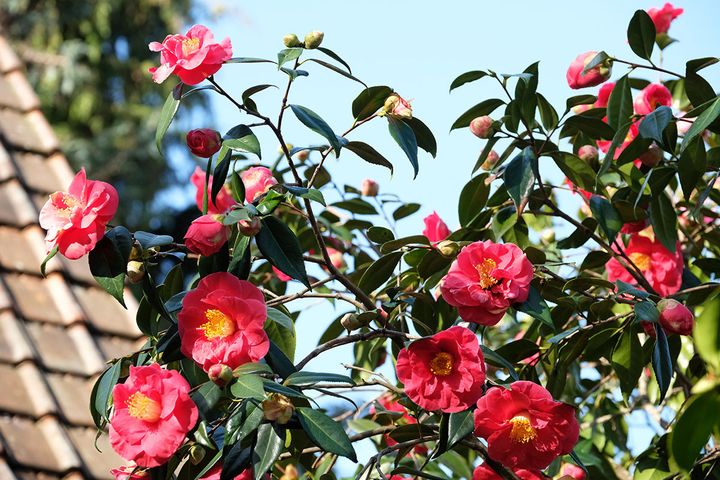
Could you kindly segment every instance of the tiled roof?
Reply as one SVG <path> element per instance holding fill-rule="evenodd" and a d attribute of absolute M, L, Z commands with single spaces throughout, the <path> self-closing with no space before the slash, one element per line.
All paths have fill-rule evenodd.
<path fill-rule="evenodd" d="M 95 447 L 96 430 L 88 410 L 89 398 L 93 383 L 109 359 L 125 355 L 137 348 L 142 339 L 133 319 L 137 305 L 129 291 L 125 294 L 129 310 L 125 310 L 95 284 L 85 259 L 71 261 L 57 256 L 48 265 L 46 279 L 40 275 L 39 266 L 45 256 L 44 233 L 37 224 L 38 210 L 50 193 L 67 188 L 73 173 L 50 126 L 39 109 L 39 102 L 25 76 L 22 64 L 0 31 L 0 480 L 110 478 L 109 469 L 124 463 L 110 448 L 104 434 L 97 442 L 100 452 Z"/>

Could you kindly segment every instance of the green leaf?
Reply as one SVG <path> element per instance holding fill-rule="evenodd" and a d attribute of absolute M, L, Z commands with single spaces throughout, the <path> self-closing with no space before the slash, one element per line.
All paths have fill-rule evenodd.
<path fill-rule="evenodd" d="M 575 115 L 565 120 L 562 136 L 568 136 L 573 135 L 579 131 L 587 135 L 593 139 L 602 139 L 609 140 L 614 138 L 615 130 L 599 118 L 592 117 L 585 115 Z"/>
<path fill-rule="evenodd" d="M 133 243 L 132 235 L 125 227 L 119 226 L 108 231 L 89 254 L 89 261 L 90 271 L 99 285 L 116 299 L 122 306 L 126 308 L 123 295 L 127 266 Z"/>
<path fill-rule="evenodd" d="M 386 100 L 394 92 L 389 86 L 374 86 L 365 89 L 355 98 L 352 104 L 352 113 L 356 121 L 361 121 L 373 115 L 382 107 L 383 107 Z"/>
<path fill-rule="evenodd" d="M 650 60 L 651 58 L 656 36 L 656 29 L 650 16 L 643 10 L 637 10 L 630 21 L 627 31 L 627 36 L 629 44 L 634 53 L 646 60 Z"/>
<path fill-rule="evenodd" d="M 213 172 L 211 191 L 210 198 L 213 204 L 215 202 L 218 194 L 224 187 L 230 165 L 231 157 L 231 150 L 224 146 L 222 146 L 219 152 L 219 160 Z"/>
<path fill-rule="evenodd" d="M 628 76 L 627 74 L 618 80 L 613 88 L 608 100 L 607 113 L 607 122 L 614 130 L 618 130 L 618 128 L 628 122 L 633 114 L 633 102 L 631 89 Z"/>
<path fill-rule="evenodd" d="M 598 173 L 599 177 L 608 172 L 615 158 L 615 153 L 618 147 L 624 143 L 633 122 L 628 122 L 620 127 L 614 135 L 610 146 L 600 166 Z M 634 143 L 643 140 L 639 137 L 636 137 L 627 148 L 623 151 L 623 154 L 630 151 Z M 618 159 L 618 165 L 622 164 L 620 156 Z M 632 159 L 636 158 L 634 155 Z"/>
<path fill-rule="evenodd" d="M 396 239 L 391 240 L 383 244 L 380 249 L 380 252 L 384 254 L 390 252 L 397 250 L 407 245 L 412 244 L 430 245 L 428 239 L 423 235 L 410 235 L 412 236 L 403 237 Z"/>
<path fill-rule="evenodd" d="M 577 248 L 585 244 L 594 232 L 597 226 L 597 221 L 593 218 L 589 217 L 582 220 L 581 225 L 583 226 L 579 226 L 566 238 L 558 241 L 557 244 L 558 248 L 562 249 Z"/>
<path fill-rule="evenodd" d="M 285 437 L 284 429 L 281 437 L 279 432 L 279 428 L 270 423 L 262 424 L 258 427 L 257 439 L 255 443 L 252 456 L 253 458 L 253 468 L 255 480 L 261 480 L 272 467 L 284 449 Z"/>
<path fill-rule="evenodd" d="M 112 404 L 112 391 L 114 387 L 118 382 L 122 369 L 122 361 L 116 361 L 103 372 L 96 382 L 94 386 L 90 397 L 91 401 L 90 408 L 95 425 L 100 429 L 104 429 L 104 423 L 109 421 L 108 413 Z"/>
<path fill-rule="evenodd" d="M 321 205 L 326 206 L 326 203 L 323 195 L 321 191 L 317 189 L 311 188 L 300 187 L 291 185 L 283 185 L 287 190 L 294 195 L 299 197 L 306 198 L 321 204 Z"/>
<path fill-rule="evenodd" d="M 621 389 L 626 398 L 630 396 L 638 381 L 644 367 L 643 350 L 637 334 L 630 328 L 626 328 L 616 344 L 612 354 L 612 365 L 617 375 L 620 382 Z"/>
<path fill-rule="evenodd" d="M 674 253 L 676 249 L 677 237 L 677 213 L 674 208 L 671 201 L 664 192 L 660 192 L 652 196 L 650 204 L 650 218 L 653 230 L 658 239 L 670 252 Z"/>
<path fill-rule="evenodd" d="M 393 219 L 396 221 L 409 216 L 416 212 L 420 209 L 421 205 L 416 203 L 407 203 L 397 208 L 393 213 Z"/>
<path fill-rule="evenodd" d="M 236 398 L 248 398 L 263 399 L 265 396 L 262 379 L 256 375 L 248 374 L 240 375 L 238 379 L 231 385 L 230 390 L 231 394 Z"/>
<path fill-rule="evenodd" d="M 237 125 L 228 131 L 223 138 L 223 146 L 231 150 L 247 152 L 254 154 L 261 158 L 261 152 L 259 140 L 248 126 L 244 125 Z"/>
<path fill-rule="evenodd" d="M 437 143 L 435 138 L 431 131 L 426 124 L 416 117 L 402 120 L 410 126 L 414 133 L 417 141 L 418 147 L 424 150 L 434 157 L 437 155 Z"/>
<path fill-rule="evenodd" d="M 298 239 L 292 231 L 282 222 L 274 217 L 266 217 L 262 219 L 262 227 L 259 232 L 255 237 L 257 246 L 261 252 L 271 264 L 289 276 L 300 281 L 309 288 L 310 284 L 307 275 L 302 252 Z"/>
<path fill-rule="evenodd" d="M 481 345 L 481 349 L 487 363 L 500 368 L 505 368 L 508 372 L 508 374 L 516 381 L 520 379 L 513 365 L 506 359 L 501 355 L 494 351 L 488 347 Z"/>
<path fill-rule="evenodd" d="M 415 134 L 411 127 L 403 121 L 390 116 L 388 116 L 388 128 L 391 136 L 404 152 L 412 165 L 414 173 L 414 179 L 417 175 L 419 170 L 418 157 L 418 146 Z"/>
<path fill-rule="evenodd" d="M 278 59 L 278 69 L 283 66 L 287 62 L 295 60 L 301 56 L 305 49 L 298 47 L 282 49 L 277 55 Z"/>
<path fill-rule="evenodd" d="M 670 385 L 672 378 L 673 371 L 672 360 L 666 335 L 663 328 L 657 323 L 653 323 L 656 333 L 656 340 L 652 355 L 652 365 L 656 378 L 660 392 L 659 402 L 662 402 Z"/>
<path fill-rule="evenodd" d="M 558 152 L 551 155 L 556 164 L 565 175 L 573 184 L 582 189 L 587 191 L 594 192 L 597 180 L 597 174 L 585 161 L 570 153 L 564 152 Z"/>
<path fill-rule="evenodd" d="M 241 96 L 243 103 L 246 103 L 249 98 L 253 95 L 262 91 L 268 88 L 277 88 L 277 85 L 267 84 L 261 84 L 249 88 L 244 91 Z"/>
<path fill-rule="evenodd" d="M 250 464 L 252 452 L 250 448 L 244 448 L 241 442 L 239 441 L 232 446 L 224 457 L 221 471 L 220 480 L 232 480 L 242 473 Z"/>
<path fill-rule="evenodd" d="M 487 173 L 483 173 L 470 180 L 463 188 L 461 192 L 458 204 L 458 215 L 461 227 L 468 227 L 472 226 L 473 221 L 480 216 L 487 203 L 489 197 L 490 185 L 485 182 L 489 176 Z"/>
<path fill-rule="evenodd" d="M 372 164 L 383 166 L 389 169 L 393 173 L 393 164 L 371 146 L 363 142 L 355 141 L 350 141 L 345 146 L 345 148 L 351 151 L 364 160 Z"/>
<path fill-rule="evenodd" d="M 278 373 L 281 377 L 285 378 L 293 373 L 297 371 L 297 370 L 293 364 L 276 344 L 271 339 L 270 344 L 270 348 L 265 360 L 275 373 Z"/>
<path fill-rule="evenodd" d="M 168 96 L 161 110 L 155 136 L 156 147 L 161 155 L 163 155 L 162 146 L 162 142 L 179 107 L 184 84 L 180 83 L 175 86 Z"/>
<path fill-rule="evenodd" d="M 454 89 L 467 83 L 473 82 L 482 78 L 488 75 L 488 73 L 484 71 L 477 70 L 466 72 L 460 75 L 453 80 L 448 91 L 452 91 Z"/>
<path fill-rule="evenodd" d="M 640 321 L 644 321 L 654 323 L 659 320 L 659 312 L 655 304 L 650 301 L 647 300 L 636 303 L 633 308 L 636 318 Z"/>
<path fill-rule="evenodd" d="M 351 443 L 346 433 L 340 424 L 321 412 L 308 407 L 297 407 L 296 411 L 303 429 L 311 440 L 314 443 L 325 451 L 349 458 L 353 462 L 357 461 L 356 455 Z"/>
<path fill-rule="evenodd" d="M 582 73 L 584 75 L 594 68 L 606 62 L 610 58 L 608 54 L 603 51 L 599 51 L 584 67 Z"/>
<path fill-rule="evenodd" d="M 251 57 L 234 57 L 224 62 L 225 63 L 269 63 L 276 64 L 275 61 L 259 58 Z"/>
<path fill-rule="evenodd" d="M 311 130 L 326 138 L 335 152 L 336 157 L 340 155 L 341 144 L 339 139 L 328 124 L 323 119 L 310 109 L 299 105 L 289 105 L 298 120 Z"/>
<path fill-rule="evenodd" d="M 347 69 L 348 73 L 352 73 L 351 66 L 338 55 L 333 51 L 327 48 L 323 47 L 318 47 L 316 50 L 320 51 L 326 55 L 337 61 L 343 65 Z"/>
<path fill-rule="evenodd" d="M 566 112 L 568 112 L 574 107 L 580 105 L 592 105 L 597 101 L 597 97 L 595 95 L 585 94 L 569 97 L 566 102 Z"/>
<path fill-rule="evenodd" d="M 42 276 L 45 277 L 46 275 L 46 267 L 48 262 L 58 253 L 59 249 L 57 245 L 50 250 L 41 264 L 40 269 Z"/>
<path fill-rule="evenodd" d="M 374 206 L 368 202 L 360 198 L 353 198 L 349 200 L 345 200 L 333 203 L 331 206 L 352 212 L 353 213 L 361 215 L 375 215 L 378 213 Z"/>
<path fill-rule="evenodd" d="M 546 302 L 535 287 L 531 285 L 529 290 L 529 294 L 527 300 L 520 304 L 512 305 L 517 311 L 522 312 L 540 321 L 555 331 L 555 326 L 552 320 L 550 310 Z"/>
<path fill-rule="evenodd" d="M 535 182 L 535 177 L 532 164 L 537 160 L 531 147 L 526 147 L 523 151 L 512 160 L 507 166 L 503 176 L 505 186 L 516 207 L 519 214 L 523 211 Z"/>
<path fill-rule="evenodd" d="M 389 229 L 384 227 L 374 226 L 368 229 L 366 233 L 368 238 L 373 242 L 377 244 L 383 244 L 394 239 L 395 238 L 393 232 Z"/>
<path fill-rule="evenodd" d="M 289 386 L 296 386 L 307 387 L 312 386 L 318 383 L 327 383 L 346 384 L 354 386 L 355 382 L 349 377 L 341 374 L 323 373 L 301 371 L 294 373 L 285 379 L 284 385 Z"/>
<path fill-rule="evenodd" d="M 616 209 L 606 198 L 598 195 L 594 195 L 590 198 L 589 205 L 593 216 L 598 222 L 598 223 L 605 234 L 608 241 L 612 243 L 623 226 L 623 221 Z"/>
<path fill-rule="evenodd" d="M 381 257 L 372 263 L 363 274 L 358 284 L 359 288 L 368 293 L 371 293 L 385 283 L 392 275 L 395 269 L 399 263 L 402 257 L 402 252 L 394 252 Z"/>
<path fill-rule="evenodd" d="M 295 327 L 291 320 L 275 309 L 268 309 L 268 316 L 272 321 L 265 322 L 264 328 L 269 338 L 285 355 L 291 362 L 294 358 L 297 341 Z M 285 320 L 281 319 L 285 316 Z"/>
<path fill-rule="evenodd" d="M 488 115 L 505 103 L 503 100 L 493 98 L 485 100 L 472 107 L 461 115 L 451 126 L 451 130 L 468 127 L 473 119 L 481 116 Z"/>
<path fill-rule="evenodd" d="M 696 320 L 693 330 L 693 337 L 698 354 L 713 368 L 716 373 L 720 371 L 720 299 L 717 298 L 704 304 L 701 315 Z"/>
<path fill-rule="evenodd" d="M 702 133 L 712 123 L 720 116 L 720 97 L 717 97 L 709 107 L 701 114 L 697 118 L 685 135 L 681 147 L 681 152 L 685 150 L 685 149 L 693 139 Z"/>
<path fill-rule="evenodd" d="M 453 413 L 449 415 L 448 430 L 448 435 L 447 448 L 450 449 L 457 443 L 473 432 L 474 426 L 473 411 L 466 411 L 464 412 Z"/>
<path fill-rule="evenodd" d="M 661 106 L 657 108 L 657 109 L 646 115 L 640 123 L 638 129 L 639 135 L 645 138 L 652 139 L 661 144 L 663 143 L 663 132 L 674 118 L 671 107 Z"/>
<path fill-rule="evenodd" d="M 559 119 L 557 111 L 555 109 L 542 94 L 537 93 L 536 95 L 538 108 L 542 124 L 546 131 L 550 131 L 557 127 Z"/>
<path fill-rule="evenodd" d="M 152 233 L 141 231 L 137 231 L 133 233 L 133 238 L 140 244 L 142 248 L 146 250 L 158 246 L 163 246 L 170 245 L 174 240 L 172 236 L 166 235 L 157 235 Z"/>
<path fill-rule="evenodd" d="M 685 200 L 689 202 L 694 191 L 706 170 L 708 165 L 704 142 L 702 137 L 696 137 L 680 155 L 678 165 L 678 171 L 680 182 Z"/>
<path fill-rule="evenodd" d="M 690 398 L 672 429 L 668 438 L 668 449 L 671 465 L 687 472 L 692 469 L 699 454 L 705 446 L 714 430 L 718 424 L 717 413 L 720 409 L 720 397 L 716 391 L 709 391 Z"/>
<path fill-rule="evenodd" d="M 310 61 L 318 64 L 324 67 L 345 77 L 355 81 L 367 87 L 367 85 L 361 80 L 354 76 L 350 73 L 332 64 L 325 61 L 313 58 L 307 58 L 303 63 Z"/>

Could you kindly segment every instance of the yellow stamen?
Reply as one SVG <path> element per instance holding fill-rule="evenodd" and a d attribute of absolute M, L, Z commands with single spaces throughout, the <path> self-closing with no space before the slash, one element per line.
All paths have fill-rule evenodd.
<path fill-rule="evenodd" d="M 184 55 L 186 56 L 195 51 L 199 48 L 200 42 L 198 38 L 187 38 L 182 41 L 182 50 Z"/>
<path fill-rule="evenodd" d="M 139 392 L 135 392 L 127 399 L 126 404 L 128 408 L 128 413 L 134 417 L 147 422 L 155 422 L 159 420 L 162 409 L 160 403 Z"/>
<path fill-rule="evenodd" d="M 633 252 L 628 255 L 631 261 L 642 271 L 646 271 L 650 268 L 651 262 L 651 257 L 644 253 L 637 252 Z"/>
<path fill-rule="evenodd" d="M 200 326 L 204 333 L 205 337 L 209 340 L 220 337 L 226 337 L 232 334 L 236 331 L 236 324 L 229 317 L 219 310 L 215 309 L 210 309 L 205 311 L 205 316 L 208 321 Z"/>
<path fill-rule="evenodd" d="M 522 415 L 517 415 L 510 420 L 512 427 L 510 434 L 511 440 L 517 443 L 526 444 L 537 438 L 537 433 L 526 416 Z"/>
<path fill-rule="evenodd" d="M 444 352 L 438 352 L 432 359 L 430 363 L 430 370 L 434 375 L 441 376 L 447 376 L 452 372 L 454 364 L 454 360 L 452 356 L 448 353 Z"/>
<path fill-rule="evenodd" d="M 492 259 L 486 258 L 482 263 L 475 265 L 479 277 L 478 282 L 483 289 L 487 289 L 494 285 L 498 283 L 497 279 L 490 274 L 497 266 L 496 262 Z"/>

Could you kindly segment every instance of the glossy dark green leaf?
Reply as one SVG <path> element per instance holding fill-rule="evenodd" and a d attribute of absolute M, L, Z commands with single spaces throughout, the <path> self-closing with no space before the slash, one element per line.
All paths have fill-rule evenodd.
<path fill-rule="evenodd" d="M 389 169 L 393 173 L 393 164 L 371 146 L 363 142 L 355 141 L 350 141 L 345 146 L 346 149 L 351 151 L 367 162 L 377 165 L 383 166 Z"/>
<path fill-rule="evenodd" d="M 420 209 L 421 205 L 416 203 L 408 203 L 399 207 L 394 211 L 392 215 L 394 220 L 397 221 L 403 218 L 410 216 L 416 212 Z"/>
<path fill-rule="evenodd" d="M 259 141 L 250 128 L 245 125 L 237 125 L 229 130 L 223 137 L 223 146 L 234 151 L 241 151 L 254 154 L 261 158 L 261 150 Z"/>
<path fill-rule="evenodd" d="M 276 344 L 271 339 L 270 344 L 270 348 L 266 357 L 265 360 L 275 373 L 279 374 L 281 377 L 285 378 L 293 373 L 297 371 L 297 370 L 293 364 Z"/>
<path fill-rule="evenodd" d="M 482 78 L 488 75 L 488 73 L 484 71 L 478 70 L 473 71 L 469 71 L 462 74 L 455 78 L 452 82 L 449 89 L 451 91 L 454 89 L 467 83 L 473 82 Z"/>
<path fill-rule="evenodd" d="M 338 374 L 301 371 L 294 373 L 285 379 L 284 385 L 289 386 L 296 386 L 305 387 L 312 386 L 318 383 L 329 383 L 355 385 L 355 382 L 349 376 Z"/>
<path fill-rule="evenodd" d="M 673 372 L 673 361 L 670 352 L 666 333 L 659 323 L 653 323 L 656 334 L 656 340 L 652 355 L 652 365 L 660 391 L 659 402 L 663 401 L 671 383 Z"/>
<path fill-rule="evenodd" d="M 598 223 L 596 219 L 588 217 L 582 220 L 581 225 L 576 228 L 568 237 L 558 241 L 557 246 L 561 249 L 578 248 L 586 243 L 594 232 Z"/>
<path fill-rule="evenodd" d="M 284 185 L 285 188 L 291 193 L 296 196 L 308 199 L 319 203 L 324 206 L 326 206 L 325 200 L 323 195 L 321 191 L 317 189 L 313 188 L 309 188 L 301 187 L 290 185 Z"/>
<path fill-rule="evenodd" d="M 499 368 L 505 368 L 513 380 L 519 380 L 519 377 L 513 365 L 506 359 L 499 354 L 488 347 L 481 345 L 481 349 L 483 353 L 486 362 L 489 364 Z"/>
<path fill-rule="evenodd" d="M 677 240 L 677 213 L 671 201 L 664 192 L 660 192 L 652 196 L 650 204 L 650 220 L 655 234 L 660 242 L 671 252 L 675 252 Z"/>
<path fill-rule="evenodd" d="M 434 157 L 437 155 L 437 143 L 433 134 L 426 124 L 416 117 L 402 120 L 410 126 L 414 133 L 416 138 L 418 147 L 424 150 Z"/>
<path fill-rule="evenodd" d="M 520 304 L 512 305 L 517 311 L 522 312 L 540 321 L 555 331 L 555 326 L 552 320 L 550 310 L 546 302 L 535 287 L 531 285 L 529 290 L 529 294 L 527 300 Z"/>
<path fill-rule="evenodd" d="M 231 394 L 236 398 L 250 398 L 263 399 L 265 395 L 262 379 L 256 375 L 248 374 L 244 375 L 240 375 L 236 381 L 231 385 L 230 390 Z"/>
<path fill-rule="evenodd" d="M 473 178 L 463 187 L 458 204 L 458 215 L 461 227 L 467 227 L 471 226 L 473 222 L 481 213 L 486 206 L 490 191 L 490 186 L 486 181 L 489 175 L 486 172 Z"/>
<path fill-rule="evenodd" d="M 124 307 L 124 283 L 126 275 L 127 266 L 133 243 L 132 235 L 125 227 L 119 226 L 108 231 L 89 254 L 89 261 L 90 271 L 99 285 L 110 294 Z"/>
<path fill-rule="evenodd" d="M 505 103 L 503 100 L 497 99 L 487 99 L 472 107 L 461 115 L 452 125 L 451 130 L 468 127 L 473 119 L 481 116 L 488 115 Z"/>
<path fill-rule="evenodd" d="M 402 120 L 388 116 L 388 129 L 391 136 L 400 147 L 410 161 L 414 172 L 414 178 L 416 177 L 419 171 L 418 154 L 418 143 L 413 129 L 406 123 Z"/>
<path fill-rule="evenodd" d="M 345 431 L 342 427 L 340 423 L 336 422 L 326 415 L 316 410 L 306 407 L 298 407 L 296 411 L 303 429 L 310 439 L 319 447 L 325 451 L 349 458 L 353 462 L 357 461 L 356 455 L 351 443 Z"/>
<path fill-rule="evenodd" d="M 627 122 L 619 128 L 613 137 L 611 144 L 606 154 L 601 163 L 598 175 L 601 176 L 608 172 L 615 159 L 615 154 L 617 150 L 625 141 L 632 124 L 631 122 Z M 630 152 L 634 143 L 640 141 L 646 141 L 637 136 L 625 150 L 624 148 L 623 153 Z M 620 157 L 618 157 L 617 164 L 620 165 L 622 164 Z M 633 155 L 631 161 L 635 159 Z M 646 147 L 642 150 L 645 151 Z"/>
<path fill-rule="evenodd" d="M 698 456 L 707 443 L 714 430 L 718 426 L 717 413 L 720 409 L 720 397 L 717 392 L 713 390 L 691 397 L 678 417 L 668 437 L 668 450 L 671 463 L 684 471 L 689 472 L 693 467 Z"/>
<path fill-rule="evenodd" d="M 615 130 L 606 123 L 600 119 L 584 115 L 576 115 L 565 120 L 563 131 L 563 136 L 572 135 L 578 132 L 581 132 L 593 139 L 600 139 L 611 140 L 615 134 Z"/>
<path fill-rule="evenodd" d="M 367 230 L 367 237 L 373 242 L 377 244 L 383 244 L 394 239 L 395 238 L 393 233 L 390 229 L 383 227 L 377 226 L 373 226 Z"/>
<path fill-rule="evenodd" d="M 345 77 L 355 81 L 361 84 L 366 87 L 368 86 L 361 80 L 354 76 L 350 73 L 328 62 L 321 60 L 313 58 L 309 58 L 302 63 L 309 62 L 313 62 L 318 64 L 324 67 Z"/>
<path fill-rule="evenodd" d="M 109 411 L 112 404 L 112 391 L 114 387 L 118 382 L 122 369 L 122 361 L 116 361 L 103 372 L 94 385 L 91 395 L 91 401 L 90 408 L 94 422 L 99 429 L 104 428 L 104 422 L 109 421 Z"/>
<path fill-rule="evenodd" d="M 597 181 L 597 173 L 589 166 L 587 162 L 572 154 L 567 152 L 560 152 L 551 155 L 556 164 L 570 181 L 576 186 L 584 190 L 591 192 L 595 191 L 595 185 Z"/>
<path fill-rule="evenodd" d="M 407 245 L 414 244 L 419 244 L 428 246 L 430 244 L 427 238 L 423 235 L 410 235 L 412 236 L 403 237 L 396 239 L 391 240 L 383 244 L 380 249 L 380 252 L 384 254 L 397 250 Z"/>
<path fill-rule="evenodd" d="M 635 54 L 646 60 L 650 60 L 655 42 L 656 33 L 656 29 L 652 20 L 645 10 L 637 10 L 630 21 L 627 31 L 627 37 L 629 45 Z"/>
<path fill-rule="evenodd" d="M 262 219 L 262 227 L 259 232 L 255 237 L 257 246 L 261 252 L 271 264 L 287 275 L 302 282 L 305 285 L 309 287 L 309 283 L 303 258 L 303 254 L 298 240 L 294 233 L 281 221 L 274 217 L 266 217 Z"/>
<path fill-rule="evenodd" d="M 389 86 L 374 86 L 364 89 L 354 100 L 352 104 L 352 113 L 355 119 L 358 121 L 364 120 L 377 112 L 384 104 L 385 100 L 394 92 Z"/>
<path fill-rule="evenodd" d="M 523 151 L 512 160 L 507 166 L 503 176 L 505 186 L 519 213 L 523 211 L 535 182 L 535 177 L 532 164 L 537 161 L 531 147 L 526 147 Z"/>
<path fill-rule="evenodd" d="M 593 216 L 597 221 L 609 242 L 613 242 L 623 225 L 623 221 L 615 207 L 604 197 L 598 195 L 594 195 L 590 198 L 589 205 Z"/>
<path fill-rule="evenodd" d="M 454 413 L 449 415 L 448 430 L 448 435 L 447 448 L 450 449 L 456 444 L 467 436 L 473 431 L 474 427 L 473 412 L 469 411 Z"/>
<path fill-rule="evenodd" d="M 153 247 L 170 245 L 174 240 L 172 236 L 166 235 L 158 235 L 148 232 L 141 231 L 137 231 L 133 233 L 133 238 L 146 250 Z"/>
<path fill-rule="evenodd" d="M 589 71 L 598 66 L 606 62 L 610 58 L 608 54 L 603 51 L 599 51 L 584 67 L 582 73 L 584 76 Z"/>
<path fill-rule="evenodd" d="M 383 256 L 373 262 L 363 274 L 358 285 L 363 291 L 370 293 L 374 291 L 386 282 L 393 274 L 402 257 L 402 252 L 394 252 Z"/>
<path fill-rule="evenodd" d="M 224 457 L 221 471 L 220 480 L 232 480 L 242 473 L 251 464 L 252 450 L 248 447 L 245 449 L 239 441 L 229 449 Z"/>
<path fill-rule="evenodd" d="M 488 139 L 483 148 L 475 164 L 471 173 L 473 174 L 480 168 L 481 168 L 488 157 L 494 146 L 501 138 L 496 136 Z M 499 159 L 498 162 L 492 167 L 493 171 L 500 163 Z"/>
<path fill-rule="evenodd" d="M 213 172 L 211 191 L 210 198 L 212 203 L 214 204 L 219 193 L 225 187 L 225 181 L 227 177 L 231 161 L 231 150 L 224 146 L 218 151 L 219 160 Z"/>
<path fill-rule="evenodd" d="M 540 115 L 541 121 L 546 131 L 550 131 L 557 127 L 559 119 L 558 114 L 554 107 L 548 101 L 544 96 L 538 93 L 537 96 L 537 104 Z"/>
<path fill-rule="evenodd" d="M 286 326 L 279 322 L 275 321 L 266 321 L 264 327 L 269 339 L 281 350 L 290 361 L 294 360 L 297 341 L 294 324 L 290 321 L 290 325 Z M 269 319 L 272 312 L 278 312 L 277 310 L 269 309 L 268 314 Z M 277 315 L 275 313 L 271 315 Z"/>
<path fill-rule="evenodd" d="M 630 396 L 638 381 L 644 367 L 643 350 L 637 333 L 631 328 L 626 328 L 617 343 L 613 351 L 611 360 L 613 368 L 618 377 L 622 391 L 626 398 Z"/>
<path fill-rule="evenodd" d="M 162 146 L 162 142 L 176 114 L 179 107 L 184 84 L 180 83 L 175 86 L 168 96 L 161 110 L 155 135 L 156 146 L 161 155 L 163 155 Z"/>
<path fill-rule="evenodd" d="M 707 157 L 704 141 L 701 137 L 696 137 L 680 155 L 678 167 L 678 171 L 680 182 L 685 200 L 689 201 L 695 189 L 700 181 L 708 166 Z"/>
<path fill-rule="evenodd" d="M 580 105 L 592 105 L 597 101 L 597 97 L 595 95 L 585 94 L 569 97 L 566 102 L 566 112 L 568 112 L 574 107 Z"/>
<path fill-rule="evenodd" d="M 311 130 L 323 136 L 329 143 L 335 152 L 335 156 L 339 156 L 341 147 L 340 141 L 331 128 L 321 117 L 311 110 L 305 107 L 298 105 L 289 105 L 298 120 Z"/>
<path fill-rule="evenodd" d="M 709 125 L 715 121 L 720 115 L 720 96 L 713 101 L 713 102 L 703 113 L 699 115 L 685 135 L 681 147 L 681 151 L 684 151 L 693 139 L 699 135 L 707 129 Z"/>
<path fill-rule="evenodd" d="M 317 50 L 321 52 L 342 64 L 342 65 L 347 69 L 348 73 L 352 73 L 351 66 L 338 55 L 333 51 L 327 48 L 323 47 L 319 47 L 315 50 Z"/>
<path fill-rule="evenodd" d="M 674 118 L 671 107 L 661 106 L 657 108 L 657 109 L 646 115 L 640 123 L 638 129 L 639 135 L 645 138 L 652 139 L 661 144 L 663 143 L 663 132 Z"/>
<path fill-rule="evenodd" d="M 284 430 L 281 430 L 276 426 L 270 423 L 265 423 L 258 427 L 257 439 L 254 447 L 252 456 L 254 476 L 255 480 L 260 480 L 265 477 L 266 473 L 271 469 L 282 452 L 284 448 L 285 438 Z"/>
<path fill-rule="evenodd" d="M 276 62 L 271 60 L 259 58 L 251 57 L 234 57 L 224 62 L 227 63 L 269 63 L 276 64 Z"/>
<path fill-rule="evenodd" d="M 653 302 L 646 300 L 635 304 L 633 309 L 636 317 L 638 321 L 644 321 L 653 323 L 659 321 L 659 312 L 657 308 Z"/>
<path fill-rule="evenodd" d="M 716 299 L 706 302 L 701 313 L 694 324 L 693 337 L 696 346 L 697 352 L 713 369 L 716 373 L 720 371 L 720 299 Z"/>
<path fill-rule="evenodd" d="M 627 74 L 618 80 L 612 90 L 608 100 L 607 111 L 607 122 L 613 129 L 618 130 L 618 128 L 628 122 L 633 114 L 633 99 L 628 77 Z"/>
<path fill-rule="evenodd" d="M 330 205 L 333 207 L 338 208 L 349 211 L 356 214 L 365 215 L 375 215 L 378 213 L 376 209 L 373 205 L 366 201 L 360 198 L 352 198 L 352 199 L 340 201 L 334 203 Z"/>

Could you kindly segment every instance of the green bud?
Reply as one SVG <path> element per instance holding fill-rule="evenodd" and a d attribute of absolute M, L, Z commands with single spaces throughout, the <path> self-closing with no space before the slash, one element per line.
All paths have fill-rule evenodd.
<path fill-rule="evenodd" d="M 288 34 L 283 37 L 283 42 L 285 46 L 289 48 L 297 47 L 301 47 L 304 45 L 300 41 L 296 34 Z"/>
<path fill-rule="evenodd" d="M 305 37 L 304 41 L 304 45 L 306 49 L 314 49 L 319 47 L 322 42 L 324 37 L 324 33 L 319 31 L 315 31 L 308 33 Z"/>

